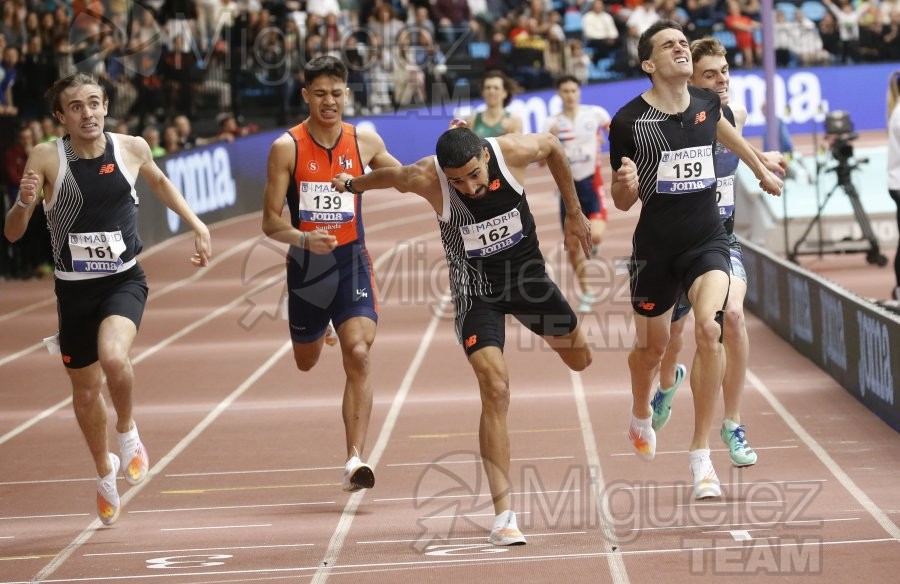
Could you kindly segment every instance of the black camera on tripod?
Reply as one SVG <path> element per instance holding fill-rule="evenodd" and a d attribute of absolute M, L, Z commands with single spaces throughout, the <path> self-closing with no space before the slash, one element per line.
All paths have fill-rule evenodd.
<path fill-rule="evenodd" d="M 859 136 L 854 130 L 854 126 L 848 111 L 836 110 L 825 114 L 825 135 L 830 144 L 830 152 L 837 164 L 830 168 L 825 168 L 825 172 L 835 172 L 838 181 L 819 206 L 815 216 L 794 246 L 788 258 L 795 262 L 798 255 L 816 253 L 820 256 L 824 253 L 865 253 L 867 262 L 880 266 L 886 265 L 887 259 L 880 251 L 878 242 L 868 217 L 863 208 L 860 197 L 851 179 L 852 171 L 868 161 L 867 159 L 854 159 L 854 149 L 852 141 Z M 821 222 L 823 209 L 830 198 L 839 187 L 847 195 L 862 234 L 860 239 L 845 238 L 839 241 L 826 242 L 821 239 Z M 815 249 L 805 251 L 801 249 L 812 229 L 817 223 L 820 227 L 820 238 Z M 822 171 L 817 162 L 817 176 Z"/>
<path fill-rule="evenodd" d="M 854 130 L 854 126 L 849 114 L 847 111 L 840 110 L 829 112 L 825 118 L 825 136 L 831 140 L 831 154 L 840 165 L 846 165 L 854 154 L 854 149 L 852 141 L 859 136 Z"/>

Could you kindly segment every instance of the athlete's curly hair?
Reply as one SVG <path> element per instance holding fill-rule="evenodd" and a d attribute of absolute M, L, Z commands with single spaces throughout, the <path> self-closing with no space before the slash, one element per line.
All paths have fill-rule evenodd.
<path fill-rule="evenodd" d="M 108 102 L 108 96 L 105 89 L 93 76 L 83 73 L 74 73 L 56 81 L 45 93 L 45 97 L 50 107 L 52 113 L 62 112 L 62 105 L 60 101 L 61 94 L 68 89 L 79 87 L 86 85 L 93 85 L 100 89 L 104 104 Z"/>

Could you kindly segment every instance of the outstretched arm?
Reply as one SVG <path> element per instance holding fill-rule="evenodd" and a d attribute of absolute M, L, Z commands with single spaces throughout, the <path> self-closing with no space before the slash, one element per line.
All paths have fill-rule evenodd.
<path fill-rule="evenodd" d="M 571 240 L 582 246 L 586 255 L 590 255 L 592 245 L 589 222 L 583 213 L 575 190 L 574 181 L 566 154 L 560 141 L 555 135 L 546 132 L 538 134 L 509 134 L 497 138 L 507 165 L 520 184 L 524 184 L 525 169 L 530 163 L 545 161 L 560 191 L 561 197 L 566 209 L 566 220 L 565 224 L 566 246 Z"/>
<path fill-rule="evenodd" d="M 191 227 L 195 235 L 195 252 L 190 261 L 197 267 L 204 267 L 208 265 L 211 254 L 211 243 L 209 231 L 207 227 L 190 208 L 182 195 L 165 175 L 155 162 L 148 144 L 142 137 L 119 136 L 125 140 L 131 153 L 136 156 L 140 163 L 140 174 L 147 182 L 149 187 L 156 197 L 167 207 L 176 213 Z"/>
<path fill-rule="evenodd" d="M 360 193 L 368 190 L 393 188 L 404 193 L 414 193 L 424 198 L 439 212 L 442 206 L 442 196 L 439 178 L 435 169 L 433 156 L 428 156 L 411 165 L 406 166 L 381 168 L 357 177 L 353 177 L 348 174 L 342 173 L 332 179 L 332 186 L 340 192 L 347 192 L 348 180 L 353 193 Z"/>
<path fill-rule="evenodd" d="M 717 140 L 737 155 L 753 172 L 758 179 L 760 187 L 767 193 L 777 196 L 781 194 L 783 182 L 771 172 L 749 144 L 740 134 L 723 116 L 719 121 L 717 127 Z"/>

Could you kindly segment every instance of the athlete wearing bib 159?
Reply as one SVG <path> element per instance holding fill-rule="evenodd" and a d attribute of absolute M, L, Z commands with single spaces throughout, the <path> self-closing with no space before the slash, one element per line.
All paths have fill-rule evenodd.
<path fill-rule="evenodd" d="M 341 137 L 331 149 L 317 143 L 310 134 L 305 124 L 300 123 L 288 131 L 295 142 L 297 150 L 296 164 L 287 196 L 292 225 L 301 231 L 324 230 L 337 238 L 337 246 L 331 253 L 318 254 L 292 246 L 288 258 L 287 278 L 289 289 L 288 312 L 292 339 L 298 343 L 310 342 L 320 337 L 331 319 L 336 328 L 347 319 L 358 316 L 366 316 L 377 322 L 377 305 L 371 261 L 364 244 L 364 233 L 361 218 L 361 198 L 359 194 L 337 192 L 331 185 L 331 178 L 343 172 L 358 177 L 363 171 L 354 125 L 342 123 Z"/>
<path fill-rule="evenodd" d="M 729 273 L 730 267 L 727 236 L 716 203 L 716 182 L 714 144 L 721 107 L 719 97 L 710 90 L 688 87 L 691 99 L 688 109 L 680 114 L 667 114 L 656 109 L 639 96 L 622 108 L 613 119 L 610 131 L 611 163 L 615 172 L 620 167 L 622 156 L 634 160 L 639 176 L 639 196 L 642 202 L 641 214 L 634 234 L 632 259 L 630 264 L 632 304 L 638 314 L 650 317 L 665 313 L 675 302 L 679 290 L 688 289 L 697 277 L 713 269 Z"/>

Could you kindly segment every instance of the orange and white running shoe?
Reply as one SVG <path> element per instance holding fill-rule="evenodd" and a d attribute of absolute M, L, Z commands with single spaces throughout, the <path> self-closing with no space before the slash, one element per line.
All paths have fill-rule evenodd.
<path fill-rule="evenodd" d="M 499 546 L 525 545 L 526 541 L 524 536 L 517 526 L 515 514 L 512 510 L 508 510 L 496 516 L 490 535 L 489 541 L 492 545 Z"/>
<path fill-rule="evenodd" d="M 136 424 L 128 432 L 119 434 L 117 436 L 122 460 L 124 464 L 123 473 L 125 480 L 131 485 L 135 485 L 141 482 L 146 478 L 149 468 L 149 459 L 147 451 L 140 439 Z"/>
<path fill-rule="evenodd" d="M 120 508 L 120 499 L 117 491 L 116 480 L 120 466 L 120 460 L 114 453 L 108 453 L 110 464 L 112 468 L 111 472 L 104 477 L 97 477 L 97 514 L 102 523 L 106 525 L 113 525 L 119 516 Z"/>
<path fill-rule="evenodd" d="M 717 497 L 721 497 L 721 488 L 719 480 L 711 462 L 709 449 L 698 449 L 690 452 L 690 467 L 693 483 L 695 500 Z"/>
<path fill-rule="evenodd" d="M 655 432 L 647 420 L 648 424 L 644 427 L 637 426 L 633 420 L 629 428 L 628 438 L 635 453 L 643 460 L 650 461 L 655 457 L 656 441 Z"/>
<path fill-rule="evenodd" d="M 335 346 L 338 342 L 338 337 L 333 324 L 329 321 L 324 337 L 325 339 L 325 343 L 329 346 Z"/>

